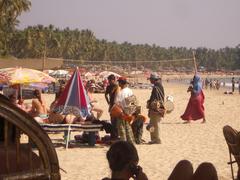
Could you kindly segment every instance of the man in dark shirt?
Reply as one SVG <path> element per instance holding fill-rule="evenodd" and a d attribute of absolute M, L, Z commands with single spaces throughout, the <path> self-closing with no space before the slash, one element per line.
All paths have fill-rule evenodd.
<path fill-rule="evenodd" d="M 109 84 L 106 89 L 105 94 L 105 98 L 109 106 L 109 107 L 108 111 L 110 112 L 114 104 L 115 98 L 116 95 L 118 90 L 118 86 L 116 82 L 115 76 L 112 74 L 108 76 L 108 80 Z M 111 122 L 113 126 L 115 134 L 114 132 L 114 134 L 112 138 L 114 139 L 118 137 L 117 128 L 117 119 L 111 117 Z"/>
<path fill-rule="evenodd" d="M 157 109 L 153 109 L 152 105 L 154 101 L 156 102 L 160 102 L 160 107 L 163 106 L 164 102 L 164 90 L 161 81 L 161 79 L 157 73 L 153 73 L 150 77 L 150 83 L 154 85 L 150 98 L 148 102 L 149 106 L 149 113 L 148 113 L 150 120 L 150 126 L 154 128 L 151 128 L 154 130 L 150 131 L 151 141 L 150 140 L 149 144 L 160 144 L 161 142 L 159 135 L 159 123 L 161 119 L 163 116 L 164 115 L 155 110 Z"/>

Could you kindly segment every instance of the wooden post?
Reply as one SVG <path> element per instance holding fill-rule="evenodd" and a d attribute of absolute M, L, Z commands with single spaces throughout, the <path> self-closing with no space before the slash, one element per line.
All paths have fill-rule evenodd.
<path fill-rule="evenodd" d="M 195 55 L 195 51 L 192 51 L 194 64 L 194 69 L 196 75 L 197 73 L 197 67 Z"/>
<path fill-rule="evenodd" d="M 45 43 L 43 55 L 42 66 L 42 71 L 44 71 L 45 67 L 46 53 L 47 48 L 46 45 L 46 41 Z"/>

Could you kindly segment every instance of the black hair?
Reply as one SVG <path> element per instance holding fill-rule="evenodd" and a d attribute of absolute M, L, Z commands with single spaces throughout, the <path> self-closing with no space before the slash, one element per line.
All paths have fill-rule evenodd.
<path fill-rule="evenodd" d="M 115 80 L 115 78 L 114 74 L 112 74 L 108 76 L 108 80 Z"/>
<path fill-rule="evenodd" d="M 118 80 L 119 84 L 125 85 L 126 83 L 127 85 L 127 81 L 125 80 Z"/>
<path fill-rule="evenodd" d="M 119 171 L 123 170 L 126 166 L 133 162 L 138 162 L 139 160 L 138 154 L 136 149 L 134 145 L 131 143 L 124 141 L 118 141 L 111 146 L 106 155 L 108 160 L 109 166 L 112 171 Z"/>
<path fill-rule="evenodd" d="M 36 89 L 35 89 L 33 93 L 34 96 L 39 100 L 42 105 L 43 101 L 42 103 L 41 93 L 40 90 Z"/>

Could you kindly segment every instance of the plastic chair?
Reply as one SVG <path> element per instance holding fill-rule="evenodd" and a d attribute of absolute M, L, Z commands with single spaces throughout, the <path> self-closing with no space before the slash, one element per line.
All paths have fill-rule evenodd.
<path fill-rule="evenodd" d="M 231 170 L 232 178 L 234 180 L 235 179 L 233 167 L 234 162 L 235 164 L 236 162 L 238 166 L 237 179 L 240 179 L 240 169 L 239 171 L 240 163 L 240 133 L 236 130 L 231 127 L 232 126 L 227 125 L 223 127 L 223 132 L 226 142 L 228 146 L 229 152 L 229 157 L 230 161 L 227 163 L 231 166 Z M 233 156 L 235 160 L 233 160 L 232 156 Z"/>

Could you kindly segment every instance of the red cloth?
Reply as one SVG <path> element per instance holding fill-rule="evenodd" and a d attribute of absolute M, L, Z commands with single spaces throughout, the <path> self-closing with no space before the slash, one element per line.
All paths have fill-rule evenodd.
<path fill-rule="evenodd" d="M 202 91 L 197 95 L 196 95 L 192 93 L 190 98 L 186 109 L 184 113 L 181 117 L 184 120 L 198 120 L 204 118 L 204 107 L 203 105 L 205 97 L 203 93 L 203 91 Z"/>

